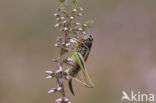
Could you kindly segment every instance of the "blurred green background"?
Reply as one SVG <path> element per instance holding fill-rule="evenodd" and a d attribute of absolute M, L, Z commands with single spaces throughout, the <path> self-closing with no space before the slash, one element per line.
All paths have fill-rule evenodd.
<path fill-rule="evenodd" d="M 88 32 L 94 34 L 94 43 L 87 64 L 88 71 L 96 87 L 92 89 L 88 89 L 76 82 L 73 83 L 76 95 L 74 98 L 67 88 L 67 95 L 73 103 L 121 103 L 121 98 L 123 89 L 129 93 L 132 90 L 136 92 L 139 91 L 142 93 L 154 93 L 156 96 L 156 5 L 156 0 L 79 0 L 80 4 L 84 9 L 83 16 L 81 21 L 92 19 L 96 22 Z M 56 86 L 55 80 L 51 80 L 49 81 L 45 79 L 46 75 L 44 70 L 55 70 L 55 64 L 51 62 L 53 58 L 57 57 L 58 53 L 57 54 L 58 49 L 53 46 L 57 35 L 60 33 L 53 26 L 56 22 L 53 14 L 58 6 L 57 0 L 1 0 L 0 3 L 0 103 L 53 103 L 58 96 L 56 95 L 48 95 L 46 91 Z"/>

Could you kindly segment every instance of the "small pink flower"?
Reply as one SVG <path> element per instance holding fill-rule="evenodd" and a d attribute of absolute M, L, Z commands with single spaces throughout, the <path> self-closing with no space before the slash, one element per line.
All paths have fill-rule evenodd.
<path fill-rule="evenodd" d="M 54 13 L 54 16 L 58 16 L 59 14 L 58 13 Z"/>
<path fill-rule="evenodd" d="M 59 66 L 58 69 L 62 71 L 63 70 L 62 66 Z"/>
<path fill-rule="evenodd" d="M 67 75 L 69 71 L 69 68 L 64 71 Z"/>
<path fill-rule="evenodd" d="M 77 15 L 82 16 L 82 14 L 80 13 Z"/>
<path fill-rule="evenodd" d="M 65 97 L 64 100 L 64 102 L 69 102 L 69 99 Z"/>
<path fill-rule="evenodd" d="M 62 98 L 58 98 L 56 101 L 56 103 L 62 103 L 63 99 L 62 101 Z"/>
<path fill-rule="evenodd" d="M 77 9 L 73 9 L 73 12 L 77 12 Z"/>
<path fill-rule="evenodd" d="M 79 31 L 82 31 L 82 28 L 79 28 Z"/>
<path fill-rule="evenodd" d="M 65 42 L 62 42 L 61 45 L 64 46 L 65 44 Z"/>
<path fill-rule="evenodd" d="M 48 91 L 48 94 L 55 93 L 55 90 L 52 89 Z"/>
<path fill-rule="evenodd" d="M 68 48 L 71 44 L 70 43 L 66 43 L 66 45 Z"/>
<path fill-rule="evenodd" d="M 59 24 L 58 23 L 53 26 L 55 27 L 59 27 Z"/>
<path fill-rule="evenodd" d="M 82 25 L 86 27 L 87 25 L 88 24 L 84 24 Z"/>
<path fill-rule="evenodd" d="M 72 20 L 75 18 L 72 16 L 69 18 Z"/>
<path fill-rule="evenodd" d="M 70 80 L 72 79 L 68 76 L 66 76 L 65 78 L 66 80 Z"/>
<path fill-rule="evenodd" d="M 66 63 L 72 66 L 75 65 L 71 62 Z"/>
<path fill-rule="evenodd" d="M 67 23 L 67 22 L 66 20 L 61 23 L 65 24 Z"/>
<path fill-rule="evenodd" d="M 60 46 L 56 43 L 56 44 L 53 45 L 56 47 Z"/>
<path fill-rule="evenodd" d="M 78 10 L 83 11 L 83 8 L 82 7 Z"/>
<path fill-rule="evenodd" d="M 74 60 L 70 58 L 68 58 L 68 59 L 66 60 L 70 62 Z"/>
<path fill-rule="evenodd" d="M 59 84 L 60 86 L 63 85 L 63 82 L 60 78 L 59 80 Z"/>
<path fill-rule="evenodd" d="M 64 69 L 60 66 L 59 66 L 57 71 L 56 72 L 57 74 L 62 72 L 63 70 Z"/>
<path fill-rule="evenodd" d="M 61 17 L 62 20 L 66 19 L 64 18 L 66 17 Z"/>
<path fill-rule="evenodd" d="M 66 31 L 69 29 L 66 27 L 63 29 Z"/>
<path fill-rule="evenodd" d="M 86 34 L 86 32 L 84 31 L 81 33 Z"/>
<path fill-rule="evenodd" d="M 78 43 L 77 42 L 76 39 L 72 38 L 74 39 L 70 39 L 70 42 L 74 44 Z"/>
<path fill-rule="evenodd" d="M 58 87 L 57 90 L 59 93 L 62 89 L 62 87 Z"/>
<path fill-rule="evenodd" d="M 48 70 L 44 72 L 47 74 L 53 74 L 53 71 Z"/>
<path fill-rule="evenodd" d="M 47 76 L 46 79 L 50 80 L 51 78 L 52 80 L 52 76 Z"/>
<path fill-rule="evenodd" d="M 80 23 L 76 22 L 76 25 L 80 25 Z"/>

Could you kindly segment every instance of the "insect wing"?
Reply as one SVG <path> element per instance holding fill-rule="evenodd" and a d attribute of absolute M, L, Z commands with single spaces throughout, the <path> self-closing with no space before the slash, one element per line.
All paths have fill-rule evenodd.
<path fill-rule="evenodd" d="M 89 76 L 87 71 L 85 67 L 85 63 L 84 59 L 80 53 L 78 52 L 74 52 L 74 54 L 73 55 L 81 70 L 85 78 L 85 79 L 87 86 L 87 87 L 92 88 L 94 87 L 94 85 Z"/>

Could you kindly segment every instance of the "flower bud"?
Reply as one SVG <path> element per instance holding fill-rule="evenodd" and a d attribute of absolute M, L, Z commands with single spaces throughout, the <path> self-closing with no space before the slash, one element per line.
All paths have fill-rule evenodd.
<path fill-rule="evenodd" d="M 61 66 L 59 66 L 57 71 L 56 72 L 57 74 L 62 72 L 63 70 Z"/>
<path fill-rule="evenodd" d="M 68 48 L 71 44 L 70 43 L 66 43 L 66 45 Z"/>
<path fill-rule="evenodd" d="M 72 16 L 69 18 L 72 20 L 75 18 Z"/>
<path fill-rule="evenodd" d="M 59 70 L 63 70 L 62 66 L 59 66 L 58 68 Z"/>
<path fill-rule="evenodd" d="M 63 85 L 63 82 L 60 78 L 59 81 L 59 85 Z"/>
<path fill-rule="evenodd" d="M 60 46 L 56 43 L 56 44 L 53 45 L 56 47 Z"/>
<path fill-rule="evenodd" d="M 53 71 L 48 70 L 44 72 L 47 74 L 53 74 Z"/>
<path fill-rule="evenodd" d="M 83 11 L 83 8 L 82 7 L 78 10 Z"/>
<path fill-rule="evenodd" d="M 79 28 L 79 31 L 82 31 L 82 28 Z"/>
<path fill-rule="evenodd" d="M 64 31 L 67 31 L 69 29 L 66 27 L 65 26 Z"/>
<path fill-rule="evenodd" d="M 67 75 L 69 71 L 69 68 L 64 71 Z"/>
<path fill-rule="evenodd" d="M 62 91 L 62 87 L 58 87 L 57 90 L 58 92 Z"/>
<path fill-rule="evenodd" d="M 78 16 L 82 16 L 81 12 L 80 14 L 79 12 Z"/>
<path fill-rule="evenodd" d="M 77 22 L 76 25 L 80 25 L 81 24 Z"/>
<path fill-rule="evenodd" d="M 56 101 L 56 103 L 62 103 L 63 99 L 62 101 L 62 98 L 58 98 Z"/>
<path fill-rule="evenodd" d="M 66 17 L 61 17 L 61 20 L 64 20 L 65 18 Z"/>
<path fill-rule="evenodd" d="M 54 13 L 54 16 L 58 17 L 60 15 L 58 13 Z"/>
<path fill-rule="evenodd" d="M 59 24 L 58 23 L 53 26 L 55 27 L 59 27 Z"/>
<path fill-rule="evenodd" d="M 68 103 L 69 101 L 69 99 L 65 97 L 64 100 L 64 102 Z"/>
<path fill-rule="evenodd" d="M 73 9 L 73 12 L 77 12 L 77 9 Z"/>
<path fill-rule="evenodd" d="M 75 38 L 71 39 L 70 40 L 71 43 L 76 44 L 78 42 L 74 39 Z"/>
<path fill-rule="evenodd" d="M 58 21 L 61 19 L 59 17 L 55 19 Z"/>
<path fill-rule="evenodd" d="M 66 76 L 65 78 L 66 80 L 70 80 L 72 79 L 68 76 Z"/>
<path fill-rule="evenodd" d="M 70 65 L 73 66 L 73 63 L 71 62 L 66 63 Z"/>
<path fill-rule="evenodd" d="M 53 62 L 57 62 L 57 59 L 52 59 Z"/>
<path fill-rule="evenodd" d="M 55 91 L 56 90 L 52 89 L 48 91 L 48 94 L 55 93 Z"/>
<path fill-rule="evenodd" d="M 46 79 L 50 80 L 51 78 L 52 80 L 52 76 L 47 76 Z"/>
<path fill-rule="evenodd" d="M 66 20 L 61 23 L 65 24 L 67 23 L 67 22 Z"/>
<path fill-rule="evenodd" d="M 72 58 L 68 58 L 67 61 L 70 62 L 74 60 Z"/>
<path fill-rule="evenodd" d="M 86 27 L 87 25 L 88 24 L 84 24 L 82 25 Z"/>
<path fill-rule="evenodd" d="M 86 34 L 86 32 L 84 31 L 81 33 Z"/>

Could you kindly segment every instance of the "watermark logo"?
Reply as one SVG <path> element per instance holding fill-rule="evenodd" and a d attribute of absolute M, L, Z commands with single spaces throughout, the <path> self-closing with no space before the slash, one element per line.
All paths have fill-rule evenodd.
<path fill-rule="evenodd" d="M 148 101 L 149 102 L 153 102 L 155 98 L 154 99 L 154 94 L 144 94 L 140 92 L 137 92 L 131 91 L 129 96 L 125 91 L 122 91 L 123 97 L 122 95 L 121 101 L 128 100 L 126 101 L 139 102 L 143 102 Z"/>

